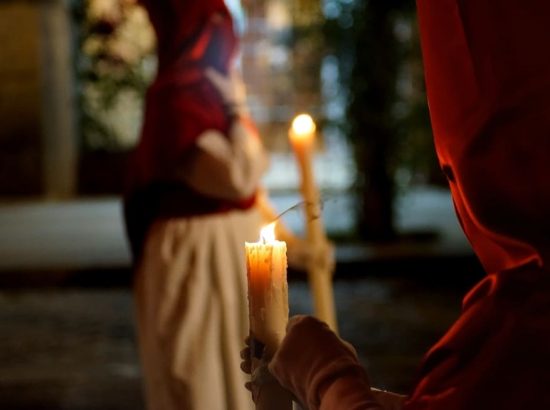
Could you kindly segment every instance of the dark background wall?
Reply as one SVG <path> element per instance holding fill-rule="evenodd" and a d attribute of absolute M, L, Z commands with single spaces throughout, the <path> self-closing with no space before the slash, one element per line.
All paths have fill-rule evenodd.
<path fill-rule="evenodd" d="M 38 11 L 36 7 L 26 2 L 9 2 L 0 4 L 0 196 L 23 195 L 40 195 L 43 191 L 41 172 L 42 165 L 41 146 L 41 102 L 39 52 L 39 36 Z"/>

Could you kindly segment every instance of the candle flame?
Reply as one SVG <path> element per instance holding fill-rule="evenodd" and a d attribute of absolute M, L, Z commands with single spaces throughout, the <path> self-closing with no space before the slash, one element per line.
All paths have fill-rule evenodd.
<path fill-rule="evenodd" d="M 292 129 L 294 133 L 298 135 L 302 135 L 311 134 L 315 132 L 316 126 L 311 116 L 307 114 L 300 114 L 293 119 L 292 125 Z"/>
<path fill-rule="evenodd" d="M 260 238 L 261 242 L 266 243 L 271 243 L 275 241 L 275 228 L 276 222 L 273 222 L 268 225 L 264 226 L 261 230 L 260 234 Z"/>

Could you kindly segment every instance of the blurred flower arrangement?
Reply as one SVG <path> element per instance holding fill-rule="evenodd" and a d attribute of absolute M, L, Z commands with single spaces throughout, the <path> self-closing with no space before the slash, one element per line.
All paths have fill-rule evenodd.
<path fill-rule="evenodd" d="M 114 151 L 128 149 L 136 143 L 141 124 L 144 93 L 156 70 L 155 47 L 155 36 L 146 12 L 135 0 L 86 0 L 74 8 L 78 32 L 77 68 L 78 86 L 81 108 L 81 129 L 83 136 L 84 149 Z"/>

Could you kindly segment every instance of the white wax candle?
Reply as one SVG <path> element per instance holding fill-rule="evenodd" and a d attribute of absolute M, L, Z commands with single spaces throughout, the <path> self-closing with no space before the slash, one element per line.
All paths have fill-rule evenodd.
<path fill-rule="evenodd" d="M 285 335 L 289 312 L 288 301 L 287 267 L 286 242 L 274 240 L 274 230 L 275 222 L 262 229 L 260 242 L 254 243 L 245 243 L 247 268 L 250 329 L 252 337 L 264 344 L 269 358 L 274 353 Z"/>

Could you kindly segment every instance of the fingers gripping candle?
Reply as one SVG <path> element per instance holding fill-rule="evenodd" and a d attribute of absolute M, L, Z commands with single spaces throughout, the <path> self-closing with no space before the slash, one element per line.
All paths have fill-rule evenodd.
<path fill-rule="evenodd" d="M 288 299 L 286 242 L 275 240 L 274 233 L 275 222 L 262 229 L 260 241 L 256 243 L 245 243 L 247 269 L 250 331 L 252 339 L 264 345 L 264 357 L 270 359 L 277 349 L 285 335 L 289 312 Z M 290 394 L 277 383 L 267 383 L 261 386 L 255 401 L 257 410 L 292 410 L 292 400 Z M 255 370 L 254 365 L 255 361 L 253 360 L 253 373 Z M 253 356 L 257 356 L 257 352 L 253 352 Z"/>

